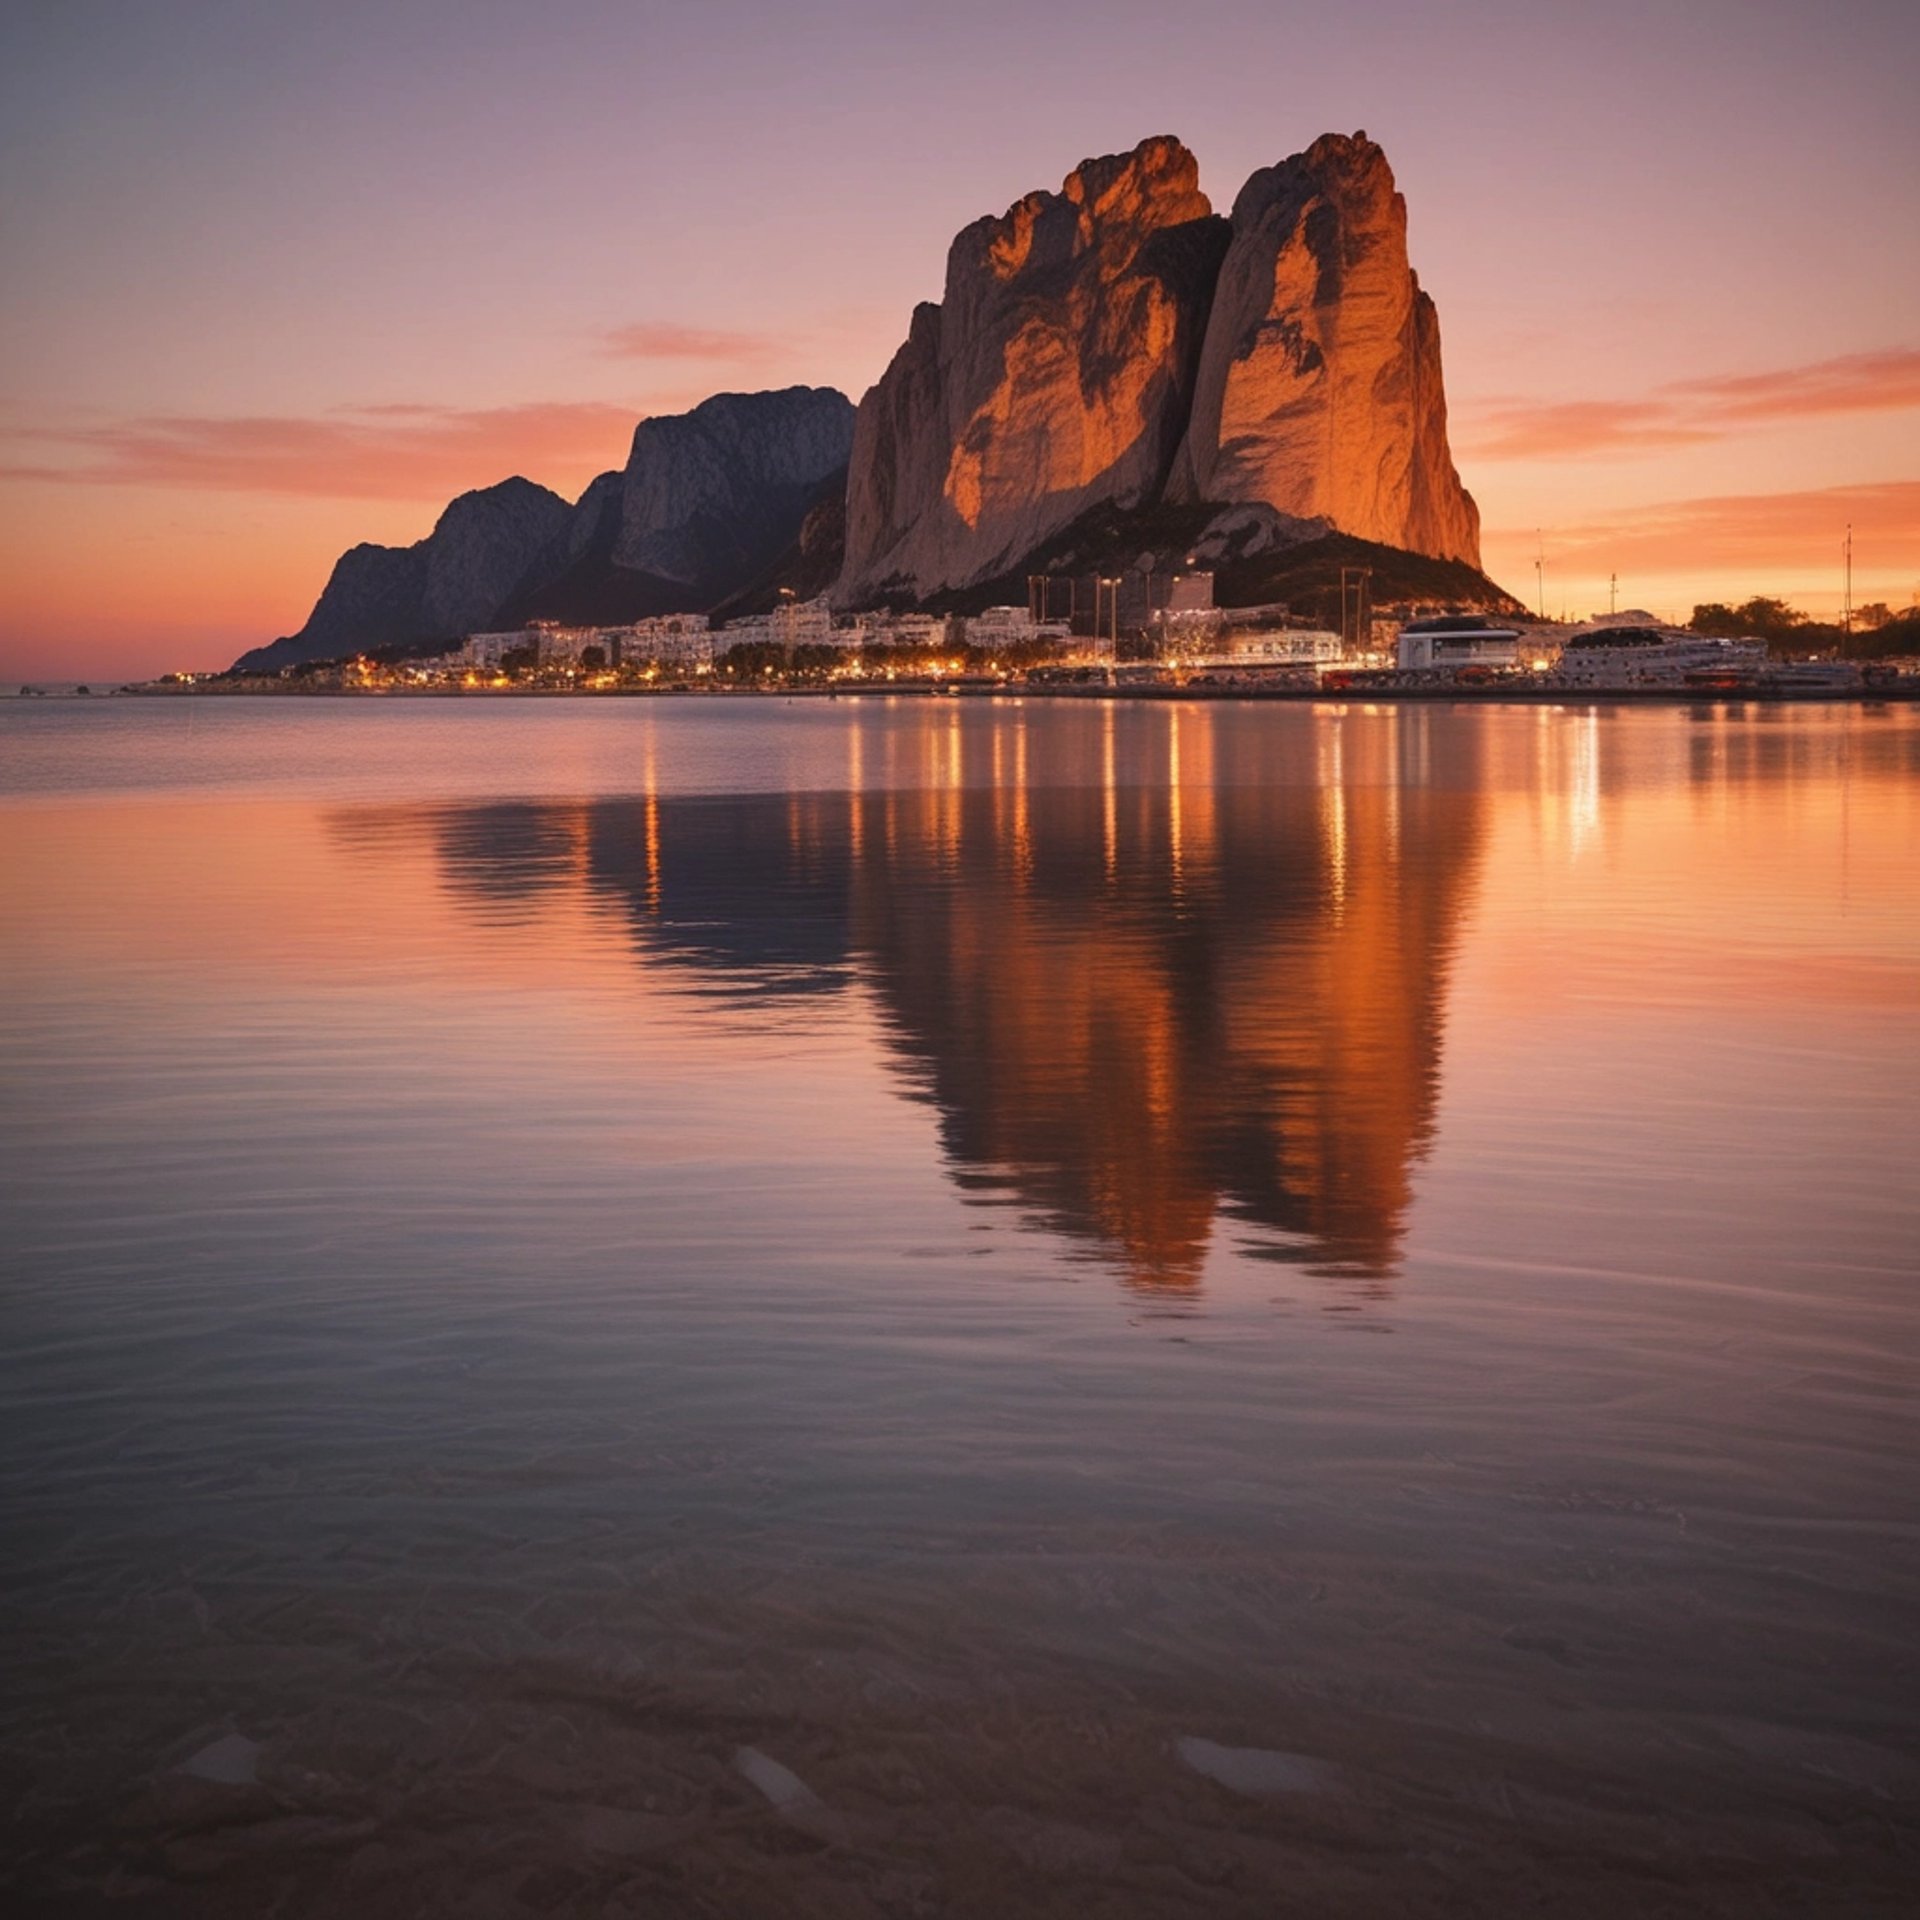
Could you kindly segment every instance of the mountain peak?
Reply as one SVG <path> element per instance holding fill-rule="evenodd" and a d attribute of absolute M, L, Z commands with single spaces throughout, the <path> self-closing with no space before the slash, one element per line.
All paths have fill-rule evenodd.
<path fill-rule="evenodd" d="M 1323 135 L 1304 151 L 1252 175 L 1236 199 L 1231 223 L 1214 218 L 1190 150 L 1168 135 L 1080 163 L 1057 193 L 1035 192 L 963 229 L 951 245 L 942 304 L 916 308 L 907 341 L 860 407 L 850 476 L 843 600 L 938 593 L 996 577 L 1098 505 L 1127 511 L 1156 501 L 1264 504 L 1286 518 L 1436 557 L 1477 562 L 1478 520 L 1447 453 L 1437 317 L 1407 265 L 1404 204 L 1382 150 L 1362 132 Z"/>
<path fill-rule="evenodd" d="M 1126 152 L 1082 161 L 1057 193 L 1036 192 L 964 228 L 950 247 L 943 302 L 916 308 L 907 342 L 862 405 L 854 435 L 843 595 L 933 591 L 991 574 L 1105 499 L 1135 505 L 1157 493 L 1177 446 L 1200 344 L 1207 294 L 1227 233 L 1197 185 L 1197 163 L 1181 143 L 1160 135 Z"/>
<path fill-rule="evenodd" d="M 1219 275 L 1188 431 L 1172 487 L 1175 497 L 1223 503 L 1258 502 L 1299 520 L 1321 519 L 1349 535 L 1428 555 L 1478 564 L 1478 514 L 1457 478 L 1448 447 L 1437 313 L 1408 265 L 1406 208 L 1383 150 L 1358 133 L 1322 135 L 1305 150 L 1252 175 L 1235 200 L 1230 244 Z"/>

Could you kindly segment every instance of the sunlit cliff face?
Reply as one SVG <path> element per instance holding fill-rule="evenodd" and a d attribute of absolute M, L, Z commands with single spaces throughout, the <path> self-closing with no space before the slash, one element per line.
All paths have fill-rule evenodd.
<path fill-rule="evenodd" d="M 1134 506 L 1155 495 L 1176 453 L 1198 358 L 1210 287 L 1227 236 L 1199 185 L 1196 159 L 1176 140 L 1156 137 L 1127 153 L 1084 162 L 1055 193 L 1035 193 L 959 232 L 949 252 L 942 303 L 917 309 L 907 341 L 864 402 L 856 429 L 848 496 L 848 586 L 910 579 L 923 588 L 988 574 L 1024 555 L 1098 501 Z"/>
<path fill-rule="evenodd" d="M 952 710 L 930 710 L 890 770 L 916 784 L 845 792 L 486 805 L 431 816 L 443 880 L 484 912 L 558 891 L 599 899 L 630 924 L 645 966 L 751 1003 L 863 988 L 879 1007 L 882 1039 L 911 1095 L 935 1108 L 951 1175 L 973 1193 L 1015 1206 L 1144 1288 L 1195 1288 L 1221 1223 L 1244 1249 L 1373 1285 L 1391 1276 L 1434 1112 L 1447 967 L 1478 857 L 1484 804 L 1461 768 L 1432 764 L 1424 713 L 1355 736 L 1334 712 L 1315 718 L 1315 764 L 1281 786 L 1236 763 L 1247 737 L 1221 742 L 1207 708 L 1168 707 L 1128 718 L 1124 757 L 1114 708 L 1089 706 L 1066 753 L 1054 725 L 1044 786 L 1017 709 L 962 728 Z"/>
<path fill-rule="evenodd" d="M 1406 208 L 1381 149 L 1363 138 L 1328 135 L 1303 154 L 1253 175 L 1235 202 L 1232 241 L 1220 271 L 1177 488 L 1198 499 L 1267 503 L 1297 518 L 1321 518 L 1364 538 L 1479 564 L 1478 514 L 1450 462 L 1436 310 L 1408 266 Z"/>
<path fill-rule="evenodd" d="M 959 423 L 943 497 L 970 530 L 993 532 L 1002 520 L 1014 540 L 1027 538 L 1034 494 L 1075 496 L 1113 470 L 1139 466 L 1135 486 L 1152 485 L 1170 450 L 1156 443 L 1156 409 L 1169 382 L 1180 378 L 1184 305 L 1156 263 L 1151 243 L 1161 230 L 1208 217 L 1212 207 L 1197 185 L 1197 162 L 1178 142 L 1157 139 L 1121 159 L 1091 163 L 1069 176 L 1060 195 L 1031 194 L 1000 220 L 983 220 L 957 239 L 949 269 L 949 304 L 976 334 L 1002 331 L 978 309 L 1011 306 L 1012 335 L 999 355 L 972 365 L 953 360 L 954 398 L 972 411 Z"/>

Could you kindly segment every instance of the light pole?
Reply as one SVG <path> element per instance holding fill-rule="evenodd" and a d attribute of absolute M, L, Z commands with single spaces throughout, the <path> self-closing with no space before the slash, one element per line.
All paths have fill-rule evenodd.
<path fill-rule="evenodd" d="M 1110 607 L 1110 622 L 1109 663 L 1117 662 L 1117 649 L 1119 618 L 1119 591 L 1121 584 L 1121 578 L 1097 576 L 1097 585 L 1095 623 L 1095 639 L 1100 639 L 1101 608 L 1097 589 L 1104 589 L 1109 597 Z"/>
<path fill-rule="evenodd" d="M 1371 606 L 1370 589 L 1371 567 L 1343 566 L 1341 570 L 1341 638 L 1343 646 L 1353 655 L 1371 650 Z"/>

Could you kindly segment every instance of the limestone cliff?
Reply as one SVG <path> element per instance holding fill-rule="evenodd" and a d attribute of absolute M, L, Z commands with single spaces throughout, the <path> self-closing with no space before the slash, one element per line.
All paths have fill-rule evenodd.
<path fill-rule="evenodd" d="M 776 392 L 716 395 L 685 415 L 652 417 L 637 426 L 622 491 L 621 526 L 611 555 L 617 566 L 691 583 L 752 569 L 793 536 L 820 480 L 847 464 L 855 410 L 845 396 L 834 389 L 798 387 Z"/>
<path fill-rule="evenodd" d="M 446 508 L 427 537 L 404 549 L 364 543 L 342 555 L 301 631 L 244 655 L 236 665 L 243 670 L 268 672 L 309 661 L 332 659 L 375 648 L 456 638 L 488 620 L 543 552 L 564 532 L 572 510 L 561 496 L 516 476 L 489 488 L 463 494 Z"/>
<path fill-rule="evenodd" d="M 1100 502 L 1136 505 L 1159 494 L 1186 421 L 1213 280 L 1227 235 L 1197 185 L 1197 162 L 1177 140 L 1155 137 L 1126 154 L 1085 161 L 1055 194 L 1038 192 L 962 231 L 950 249 L 943 302 L 916 309 L 907 341 L 862 405 L 855 427 L 847 510 L 847 558 L 839 595 L 850 600 L 893 590 L 917 596 L 992 575 Z"/>
<path fill-rule="evenodd" d="M 1436 312 L 1407 265 L 1405 205 L 1381 151 L 1363 136 L 1331 136 L 1247 181 L 1229 225 L 1211 217 L 1192 155 L 1171 138 L 1081 165 L 1057 194 L 1037 193 L 961 232 L 950 251 L 943 302 L 915 309 L 907 340 L 861 406 L 853 435 L 841 603 L 925 598 L 1012 576 L 1092 508 L 1263 506 L 1306 538 L 1336 533 L 1435 558 L 1478 564 L 1478 515 L 1449 458 Z"/>
<path fill-rule="evenodd" d="M 504 609 L 509 617 L 615 622 L 667 611 L 705 610 L 748 587 L 792 543 L 823 489 L 847 465 L 854 420 L 853 404 L 836 389 L 797 387 L 773 392 L 716 395 L 683 415 L 650 417 L 637 426 L 627 466 L 600 477 L 587 489 L 550 563 L 527 580 Z"/>
<path fill-rule="evenodd" d="M 1380 147 L 1360 135 L 1323 135 L 1307 151 L 1252 175 L 1235 202 L 1229 246 L 1215 292 L 1187 436 L 1169 493 L 1174 499 L 1263 504 L 1301 520 L 1322 519 L 1342 532 L 1415 552 L 1479 564 L 1478 514 L 1455 472 L 1448 449 L 1437 315 L 1407 263 L 1405 204 Z"/>
<path fill-rule="evenodd" d="M 626 467 L 597 476 L 571 509 L 561 497 L 518 477 L 453 501 L 427 538 L 405 549 L 361 544 L 342 557 L 301 632 L 243 655 L 239 669 L 264 672 L 383 647 L 420 646 L 535 618 L 613 623 L 662 612 L 706 609 L 752 585 L 790 547 L 827 487 L 838 494 L 852 436 L 853 404 L 833 389 L 797 387 L 776 392 L 716 395 L 684 415 L 650 417 L 638 424 Z"/>

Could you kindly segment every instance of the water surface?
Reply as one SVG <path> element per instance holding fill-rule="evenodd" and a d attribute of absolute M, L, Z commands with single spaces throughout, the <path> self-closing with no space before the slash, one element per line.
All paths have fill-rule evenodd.
<path fill-rule="evenodd" d="M 182 700 L 23 703 L 0 713 L 4 1271 L 5 1774 L 16 1887 L 42 1908 L 122 1913 L 1901 1912 L 1916 1834 L 1916 1267 L 1920 1265 L 1920 727 L 1911 709 L 1468 709 L 935 701 L 496 703 Z M 234 1734 L 238 1782 L 178 1769 Z M 818 1802 L 776 1804 L 784 1767 Z"/>

